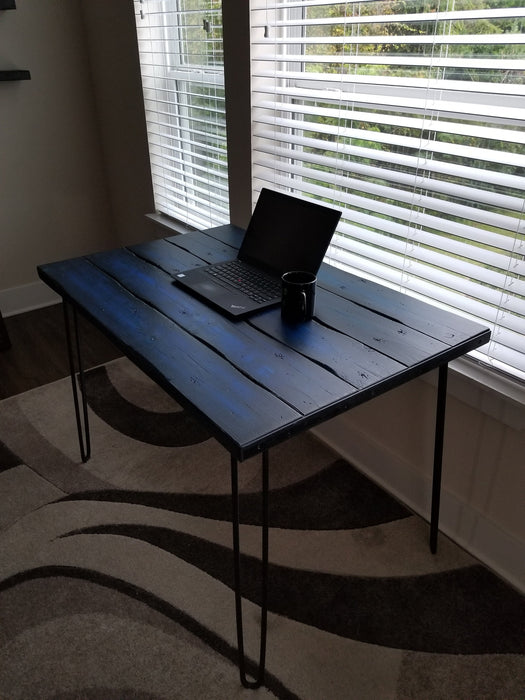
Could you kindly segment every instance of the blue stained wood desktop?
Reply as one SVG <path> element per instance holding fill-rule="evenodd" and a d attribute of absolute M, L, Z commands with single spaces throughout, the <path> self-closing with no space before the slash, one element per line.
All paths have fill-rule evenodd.
<path fill-rule="evenodd" d="M 490 331 L 482 326 L 382 286 L 325 265 L 320 268 L 315 320 L 298 326 L 283 324 L 278 307 L 264 311 L 244 321 L 232 321 L 171 283 L 177 272 L 194 266 L 231 258 L 242 240 L 243 230 L 233 226 L 221 226 L 207 231 L 169 237 L 151 242 L 39 266 L 39 276 L 53 289 L 102 329 L 134 362 L 180 402 L 195 411 L 212 428 L 217 439 L 240 461 L 402 383 L 440 366 L 489 341 Z"/>

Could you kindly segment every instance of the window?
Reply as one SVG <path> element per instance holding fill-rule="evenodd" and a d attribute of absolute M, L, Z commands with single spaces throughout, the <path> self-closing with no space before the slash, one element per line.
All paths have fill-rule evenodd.
<path fill-rule="evenodd" d="M 262 0 L 229 0 L 227 16 L 235 19 L 228 35 L 236 43 L 250 39 L 252 140 L 251 155 L 231 139 L 229 151 L 244 162 L 251 157 L 253 202 L 264 185 L 330 203 L 342 210 L 342 219 L 328 253 L 327 261 L 491 326 L 492 342 L 473 354 L 478 359 L 525 381 L 525 3 L 514 0 Z M 220 0 L 146 0 L 135 2 L 156 206 L 159 210 L 200 228 L 229 221 L 223 56 Z M 250 38 L 241 22 L 250 14 Z M 229 58 L 232 47 L 223 46 Z"/>
<path fill-rule="evenodd" d="M 135 10 L 155 205 L 158 211 L 183 221 L 196 228 L 205 228 L 229 221 L 222 37 L 221 0 L 135 0 Z"/>
<path fill-rule="evenodd" d="M 252 45 L 253 185 L 256 191 L 266 184 L 331 203 L 344 212 L 328 256 L 330 262 L 488 324 L 494 333 L 491 343 L 476 356 L 525 380 L 525 145 L 525 5 L 507 0 L 405 0 L 401 1 L 251 0 Z"/>

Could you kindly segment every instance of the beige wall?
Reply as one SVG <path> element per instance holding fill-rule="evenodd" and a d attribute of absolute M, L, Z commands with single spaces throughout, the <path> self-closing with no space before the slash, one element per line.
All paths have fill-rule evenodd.
<path fill-rule="evenodd" d="M 31 81 L 0 83 L 0 309 L 8 313 L 39 305 L 40 287 L 35 269 L 37 264 L 143 239 L 150 233 L 143 215 L 153 207 L 147 159 L 147 148 L 142 133 L 144 123 L 134 35 L 133 3 L 126 0 L 18 0 L 16 10 L 0 12 L 0 68 L 22 68 L 31 70 Z"/>
<path fill-rule="evenodd" d="M 461 372 L 449 371 L 444 449 L 440 529 L 525 592 L 525 409 L 523 405 L 465 376 L 465 367 L 459 362 Z M 316 431 L 320 437 L 425 518 L 429 518 L 433 457 L 437 378 L 432 374 L 377 398 L 324 425 Z"/>
<path fill-rule="evenodd" d="M 156 234 L 156 228 L 143 217 L 145 213 L 153 212 L 154 208 L 147 144 L 133 2 L 129 0 L 81 0 L 85 25 L 101 142 L 104 156 L 104 162 L 116 233 L 120 244 L 129 244 L 142 241 Z"/>

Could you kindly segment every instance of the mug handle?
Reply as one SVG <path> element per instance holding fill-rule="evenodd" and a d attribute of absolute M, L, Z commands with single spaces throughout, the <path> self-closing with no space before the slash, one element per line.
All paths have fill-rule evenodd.
<path fill-rule="evenodd" d="M 306 297 L 306 293 L 303 291 L 304 292 L 301 292 L 302 302 L 301 313 L 304 315 L 306 313 L 307 303 Z"/>

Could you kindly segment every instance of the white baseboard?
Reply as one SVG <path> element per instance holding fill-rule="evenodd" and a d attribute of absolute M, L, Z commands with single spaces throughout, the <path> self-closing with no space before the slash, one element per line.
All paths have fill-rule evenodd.
<path fill-rule="evenodd" d="M 384 445 L 376 442 L 370 436 L 355 428 L 342 416 L 311 431 L 321 440 L 413 511 L 428 521 L 430 516 L 431 479 L 416 470 L 408 463 L 387 450 Z M 452 540 L 520 591 L 525 594 L 525 544 L 490 520 L 468 503 L 460 501 L 456 496 L 442 488 L 441 495 L 439 529 Z"/>
<path fill-rule="evenodd" d="M 61 298 L 46 285 L 41 280 L 36 282 L 16 287 L 0 290 L 0 307 L 3 317 L 8 317 L 61 302 Z"/>

